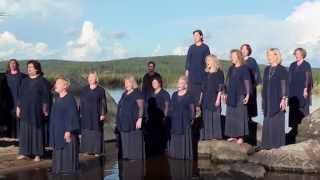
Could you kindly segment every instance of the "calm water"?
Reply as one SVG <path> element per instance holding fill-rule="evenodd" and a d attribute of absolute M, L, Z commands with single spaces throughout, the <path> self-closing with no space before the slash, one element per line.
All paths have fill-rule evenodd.
<path fill-rule="evenodd" d="M 50 168 L 40 168 L 21 171 L 17 173 L 12 173 L 0 175 L 0 180 L 4 179 L 13 180 L 49 180 L 53 179 L 66 180 L 116 180 L 120 179 L 127 180 L 154 180 L 158 179 L 167 180 L 186 180 L 190 179 L 209 180 L 247 180 L 254 179 L 243 175 L 232 173 L 222 173 L 217 170 L 208 170 L 208 162 L 201 160 L 197 162 L 174 160 L 169 159 L 165 156 L 159 157 L 145 161 L 117 161 L 117 148 L 115 143 L 106 143 L 106 154 L 104 158 L 100 158 L 81 163 L 81 168 L 79 174 L 76 176 L 52 176 Z M 320 179 L 320 176 L 314 175 L 287 173 L 268 173 L 262 180 L 315 180 Z M 109 90 L 110 94 L 118 102 L 122 92 L 121 90 Z M 320 106 L 320 96 L 314 96 L 313 99 L 314 104 L 311 108 L 312 111 Z M 263 121 L 260 114 L 255 120 L 260 123 Z M 225 111 L 225 107 L 223 107 L 223 114 Z M 168 92 L 172 93 L 173 89 Z M 259 96 L 258 102 L 261 101 Z"/>
<path fill-rule="evenodd" d="M 106 143 L 106 157 L 81 163 L 81 169 L 78 175 L 68 176 L 69 175 L 58 176 L 54 176 L 50 173 L 51 169 L 49 168 L 43 168 L 21 171 L 17 173 L 6 174 L 0 175 L 0 179 L 13 180 L 120 180 L 164 180 L 192 180 L 196 179 L 203 180 L 251 180 L 252 178 L 239 174 L 233 173 L 223 173 L 216 170 L 207 171 L 206 165 L 201 165 L 202 161 L 200 159 L 199 164 L 194 162 L 188 161 L 172 160 L 165 157 L 165 156 L 152 159 L 145 161 L 117 161 L 117 149 L 114 143 Z M 262 180 L 316 180 L 320 178 L 316 175 L 309 175 L 281 173 L 268 173 Z M 209 162 L 203 162 L 206 164 Z"/>

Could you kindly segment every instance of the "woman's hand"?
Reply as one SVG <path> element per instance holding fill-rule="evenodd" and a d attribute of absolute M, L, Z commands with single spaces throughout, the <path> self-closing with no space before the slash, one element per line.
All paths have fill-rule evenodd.
<path fill-rule="evenodd" d="M 309 94 L 308 93 L 307 88 L 304 88 L 304 92 L 303 95 L 305 99 L 307 99 Z"/>
<path fill-rule="evenodd" d="M 138 120 L 136 122 L 136 129 L 141 129 L 142 125 L 142 118 L 138 118 Z"/>
<path fill-rule="evenodd" d="M 17 107 L 16 110 L 16 117 L 19 118 L 20 118 L 20 115 L 21 111 L 20 107 Z"/>
<path fill-rule="evenodd" d="M 287 102 L 286 99 L 283 98 L 280 103 L 280 107 L 281 111 L 284 111 L 285 110 L 287 106 Z"/>
<path fill-rule="evenodd" d="M 105 121 L 106 120 L 106 116 L 105 115 L 101 115 L 100 117 L 100 121 Z"/>
<path fill-rule="evenodd" d="M 243 104 L 248 104 L 249 99 L 249 95 L 245 95 L 247 96 L 243 99 Z"/>
<path fill-rule="evenodd" d="M 65 132 L 64 137 L 65 141 L 68 143 L 72 142 L 71 141 L 71 133 L 69 132 Z"/>

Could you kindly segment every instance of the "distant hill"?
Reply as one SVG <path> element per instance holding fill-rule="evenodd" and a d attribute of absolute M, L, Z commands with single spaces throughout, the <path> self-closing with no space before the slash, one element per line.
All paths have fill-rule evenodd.
<path fill-rule="evenodd" d="M 146 63 L 149 61 L 154 61 L 156 64 L 156 68 L 159 73 L 163 76 L 164 82 L 165 87 L 175 87 L 176 81 L 180 75 L 184 73 L 185 62 L 186 56 L 171 56 L 145 57 L 131 58 L 118 60 L 102 61 L 97 61 L 93 62 L 91 61 L 85 62 L 58 60 L 50 59 L 52 60 L 41 60 L 42 67 L 46 77 L 50 80 L 52 80 L 58 75 L 64 75 L 67 77 L 74 79 L 81 79 L 86 78 L 87 73 L 91 70 L 96 70 L 99 74 L 100 83 L 105 86 L 109 88 L 117 88 L 122 87 L 122 80 L 126 75 L 131 74 L 135 76 L 140 83 L 142 78 L 145 73 L 147 68 Z M 314 69 L 313 72 L 316 85 L 320 82 L 320 69 Z M 231 64 L 225 60 L 221 60 L 220 63 L 222 68 L 226 73 L 228 66 Z M 1 61 L 0 64 L 0 72 L 5 71 L 6 62 Z M 25 65 L 26 61 L 21 61 L 20 64 L 22 71 L 25 71 Z M 262 72 L 263 66 L 262 64 L 260 67 Z"/>

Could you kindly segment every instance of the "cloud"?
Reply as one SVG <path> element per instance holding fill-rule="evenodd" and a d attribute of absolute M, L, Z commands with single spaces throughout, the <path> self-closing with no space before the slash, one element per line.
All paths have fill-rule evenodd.
<path fill-rule="evenodd" d="M 4 12 L 10 15 L 19 17 L 23 17 L 27 15 L 31 15 L 43 17 L 49 17 L 49 15 L 59 16 L 69 14 L 67 15 L 72 15 L 79 14 L 81 10 L 80 9 L 77 5 L 81 1 L 77 0 L 53 0 L 55 1 L 49 0 L 1 0 L 0 3 L 0 12 Z"/>
<path fill-rule="evenodd" d="M 266 49 L 273 47 L 280 48 L 286 65 L 292 62 L 294 58 L 292 55 L 293 50 L 297 47 L 303 47 L 307 49 L 308 53 L 308 59 L 313 65 L 320 66 L 318 59 L 320 55 L 320 25 L 318 22 L 320 18 L 320 0 L 315 1 L 305 1 L 294 9 L 286 18 L 280 19 L 273 18 L 262 15 L 235 15 L 229 16 L 213 17 L 200 21 L 193 21 L 187 25 L 185 21 L 179 24 L 194 29 L 203 29 L 205 36 L 205 43 L 209 44 L 212 52 L 216 53 L 219 57 L 224 59 L 228 58 L 230 49 L 237 48 L 244 43 L 250 43 L 254 49 L 253 57 L 254 55 L 260 63 L 266 63 L 265 57 Z M 188 44 L 182 43 L 184 46 L 178 46 L 172 50 L 172 54 L 184 54 L 184 47 Z M 194 26 L 194 22 L 198 23 Z"/>
<path fill-rule="evenodd" d="M 173 48 L 172 54 L 175 55 L 180 55 L 178 56 L 186 55 L 188 50 L 188 46 L 177 46 L 174 50 Z"/>
<path fill-rule="evenodd" d="M 89 21 L 85 21 L 83 24 L 79 39 L 72 41 L 67 42 L 67 50 L 66 55 L 64 55 L 65 60 L 66 59 L 77 60 L 85 60 L 99 56 L 103 49 L 101 46 L 101 37 L 99 32 L 95 30 L 93 23 Z"/>
<path fill-rule="evenodd" d="M 159 43 L 153 51 L 152 50 L 151 56 L 160 56 L 161 47 Z"/>
<path fill-rule="evenodd" d="M 15 35 L 13 33 L 7 32 L 2 32 L 4 33 L 0 33 L 0 57 L 6 59 L 10 58 L 29 59 L 39 59 L 52 56 L 55 52 L 50 50 L 49 49 L 47 44 L 42 42 L 32 43 L 25 42 L 22 40 L 17 39 Z"/>

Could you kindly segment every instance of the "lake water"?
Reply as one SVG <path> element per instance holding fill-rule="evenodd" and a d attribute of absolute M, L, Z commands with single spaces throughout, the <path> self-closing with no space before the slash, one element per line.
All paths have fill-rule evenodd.
<path fill-rule="evenodd" d="M 117 161 L 117 149 L 114 143 L 106 143 L 106 156 L 85 162 L 81 162 L 81 169 L 78 175 L 70 176 L 65 175 L 63 176 L 54 176 L 50 173 L 52 168 L 38 168 L 29 170 L 25 170 L 14 173 L 0 175 L 0 180 L 69 180 L 159 180 L 233 180 L 251 180 L 254 178 L 235 173 L 223 173 L 218 170 L 214 170 L 208 171 L 206 167 L 208 162 L 203 162 L 200 159 L 198 162 L 175 160 L 168 159 L 164 156 L 144 161 Z M 307 174 L 281 173 L 275 173 L 269 172 L 262 180 L 317 180 L 320 178 L 316 175 Z"/>

